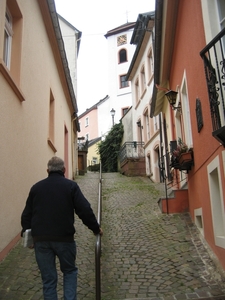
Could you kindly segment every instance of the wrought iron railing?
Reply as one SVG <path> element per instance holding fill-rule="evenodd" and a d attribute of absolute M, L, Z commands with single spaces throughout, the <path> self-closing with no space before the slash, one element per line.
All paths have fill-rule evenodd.
<path fill-rule="evenodd" d="M 121 163 L 127 159 L 134 158 L 139 158 L 144 157 L 144 142 L 139 142 L 133 141 L 131 142 L 125 142 L 121 148 L 120 151 L 119 155 L 120 163 Z"/>
<path fill-rule="evenodd" d="M 213 136 L 219 140 L 225 146 L 225 58 L 224 54 L 225 44 L 225 27 L 200 53 L 201 56 L 204 62 L 206 80 L 208 89 L 209 100 L 211 115 L 213 131 Z"/>

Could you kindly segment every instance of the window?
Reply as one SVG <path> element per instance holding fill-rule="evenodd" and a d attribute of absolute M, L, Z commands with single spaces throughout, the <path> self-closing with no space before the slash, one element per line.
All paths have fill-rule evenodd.
<path fill-rule="evenodd" d="M 146 144 L 150 139 L 150 120 L 148 108 L 146 108 L 143 113 L 143 134 L 144 132 L 143 139 Z"/>
<path fill-rule="evenodd" d="M 85 119 L 85 127 L 89 126 L 89 118 L 87 116 Z"/>
<path fill-rule="evenodd" d="M 129 107 L 125 107 L 127 108 L 122 108 L 122 116 L 124 116 L 127 112 L 129 109 Z"/>
<path fill-rule="evenodd" d="M 176 135 L 177 137 L 181 137 L 183 141 L 184 140 L 186 139 L 185 136 L 184 129 L 182 125 L 182 124 L 184 120 L 184 119 L 181 114 L 181 111 L 180 110 L 176 110 L 175 115 L 175 121 Z M 178 103 L 180 103 L 181 99 L 180 101 L 180 94 L 178 91 L 177 98 L 176 107 Z"/>
<path fill-rule="evenodd" d="M 150 129 L 149 118 L 150 118 L 148 114 L 148 110 L 147 109 L 144 115 L 144 117 L 145 127 L 144 125 L 145 129 L 145 137 L 146 141 L 150 140 Z"/>
<path fill-rule="evenodd" d="M 140 96 L 139 83 L 139 79 L 137 79 L 135 83 L 135 91 L 136 103 L 140 102 L 139 101 Z"/>
<path fill-rule="evenodd" d="M 85 136 L 86 141 L 90 140 L 89 139 L 89 134 L 88 132 Z"/>
<path fill-rule="evenodd" d="M 154 68 L 153 63 L 153 55 L 152 50 L 151 48 L 148 54 L 148 65 L 147 63 L 148 67 L 148 81 L 150 81 L 152 77 L 154 69 L 152 68 Z"/>
<path fill-rule="evenodd" d="M 0 61 L 0 70 L 7 81 L 9 81 L 11 86 L 12 86 L 14 91 L 22 102 L 25 100 L 24 97 L 19 89 L 20 77 L 21 56 L 22 42 L 22 28 L 23 22 L 22 15 L 16 0 L 12 1 L 7 0 L 6 3 L 6 7 L 4 23 L 4 34 L 3 47 L 2 51 L 0 55 L 1 60 Z"/>
<path fill-rule="evenodd" d="M 140 119 L 136 122 L 137 126 L 137 136 L 138 142 L 139 140 L 142 144 L 142 131 L 143 127 Z"/>
<path fill-rule="evenodd" d="M 12 18 L 10 13 L 7 8 L 5 15 L 5 20 L 4 37 L 4 45 L 3 60 L 5 63 L 8 69 L 10 69 L 11 53 L 12 38 L 13 34 L 12 25 Z"/>
<path fill-rule="evenodd" d="M 142 94 L 143 94 L 145 90 L 146 86 L 146 82 L 145 71 L 144 65 L 141 70 L 141 84 L 142 92 L 141 90 Z"/>
<path fill-rule="evenodd" d="M 92 165 L 94 165 L 98 163 L 98 158 L 96 157 L 92 157 Z"/>
<path fill-rule="evenodd" d="M 147 172 L 148 176 L 152 176 L 152 172 L 151 159 L 150 153 L 148 153 L 147 156 L 147 163 L 146 168 L 147 166 Z"/>
<path fill-rule="evenodd" d="M 154 116 L 153 118 L 154 122 L 154 131 L 157 131 L 159 128 L 159 117 L 158 116 Z"/>
<path fill-rule="evenodd" d="M 210 198 L 212 215 L 213 227 L 214 234 L 215 244 L 220 247 L 225 248 L 225 227 L 224 208 L 222 188 L 222 184 L 220 170 L 220 165 L 219 158 L 217 157 L 207 166 L 210 194 Z"/>
<path fill-rule="evenodd" d="M 218 10 L 219 17 L 221 29 L 225 28 L 225 4 L 224 0 L 217 0 Z"/>
<path fill-rule="evenodd" d="M 129 82 L 127 81 L 126 80 L 126 75 L 121 75 L 120 78 L 120 88 L 124 88 L 129 86 Z"/>
<path fill-rule="evenodd" d="M 55 104 L 54 97 L 52 93 L 52 91 L 50 91 L 49 111 L 49 132 L 48 143 L 50 147 L 51 147 L 55 154 L 56 150 L 57 151 L 54 145 L 54 139 L 55 127 L 54 123 L 55 117 Z"/>
<path fill-rule="evenodd" d="M 119 51 L 119 63 L 127 62 L 127 51 L 124 49 L 123 49 Z"/>
<path fill-rule="evenodd" d="M 184 75 L 183 81 L 181 85 L 181 97 L 182 111 L 184 126 L 184 131 L 185 137 L 182 137 L 190 148 L 193 144 L 192 137 L 192 131 L 191 122 L 190 111 L 188 95 L 187 91 L 186 76 L 186 72 Z"/>
<path fill-rule="evenodd" d="M 220 26 L 221 30 L 225 28 L 225 4 L 224 0 L 217 0 L 217 4 L 219 17 Z M 223 47 L 224 49 L 225 47 L 225 39 L 224 35 L 222 39 Z"/>

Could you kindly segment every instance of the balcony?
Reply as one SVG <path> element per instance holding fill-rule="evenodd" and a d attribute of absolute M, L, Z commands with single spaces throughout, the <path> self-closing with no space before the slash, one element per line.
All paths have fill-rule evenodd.
<path fill-rule="evenodd" d="M 206 82 L 207 82 L 209 101 L 213 131 L 212 134 L 224 147 L 225 145 L 225 60 L 224 56 L 225 40 L 225 27 L 200 53 L 204 63 Z"/>
<path fill-rule="evenodd" d="M 120 150 L 119 157 L 121 172 L 123 174 L 127 176 L 146 176 L 145 157 L 144 148 L 144 144 L 145 143 L 141 142 L 131 141 L 133 142 L 128 142 L 124 143 Z"/>

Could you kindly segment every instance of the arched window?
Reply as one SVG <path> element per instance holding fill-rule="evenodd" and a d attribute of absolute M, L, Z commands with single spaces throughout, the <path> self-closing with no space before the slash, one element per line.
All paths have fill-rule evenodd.
<path fill-rule="evenodd" d="M 119 63 L 127 62 L 127 51 L 125 49 L 121 49 L 119 52 Z"/>

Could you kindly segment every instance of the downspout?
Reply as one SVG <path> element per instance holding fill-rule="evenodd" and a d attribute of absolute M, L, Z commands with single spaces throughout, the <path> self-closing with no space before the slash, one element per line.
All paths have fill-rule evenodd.
<path fill-rule="evenodd" d="M 164 161 L 162 160 L 163 154 L 163 143 L 162 132 L 162 128 L 161 121 L 162 123 L 161 112 L 159 115 L 159 122 L 160 138 L 160 162 L 161 174 L 160 178 L 162 175 L 163 181 L 163 183 L 165 179 L 164 176 L 164 168 L 163 170 L 164 163 L 161 163 Z"/>
<path fill-rule="evenodd" d="M 153 118 L 155 112 L 155 108 L 157 95 L 157 89 L 155 85 L 160 83 L 160 65 L 161 49 L 162 29 L 162 25 L 163 5 L 163 0 L 157 0 L 156 2 L 155 17 L 155 31 L 154 29 L 155 36 L 153 35 L 154 55 L 154 82 L 152 100 L 151 106 L 150 117 Z"/>
<path fill-rule="evenodd" d="M 74 181 L 75 179 L 75 177 L 77 173 L 76 174 L 75 163 L 75 153 L 76 149 L 75 144 L 76 142 L 74 136 L 75 136 L 74 132 L 76 131 L 80 132 L 79 124 L 77 121 L 78 125 L 78 130 L 77 130 L 76 129 L 74 125 L 74 123 L 78 118 L 76 114 L 77 113 L 74 113 L 71 120 L 71 148 L 72 154 L 71 152 L 72 156 L 72 177 Z"/>

